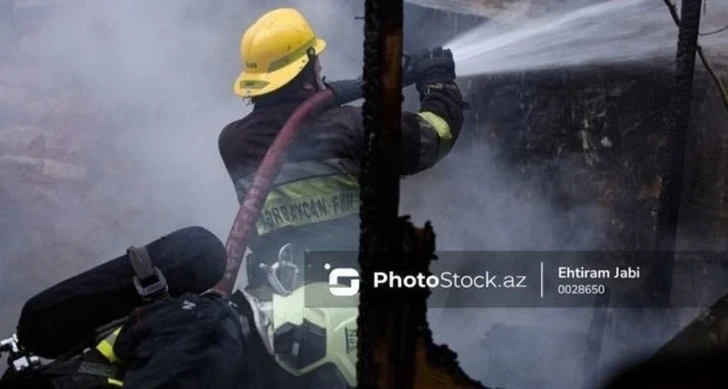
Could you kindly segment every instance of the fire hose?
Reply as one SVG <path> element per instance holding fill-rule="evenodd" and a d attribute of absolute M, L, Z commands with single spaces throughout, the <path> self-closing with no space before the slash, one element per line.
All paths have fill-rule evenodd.
<path fill-rule="evenodd" d="M 338 104 L 345 104 L 358 99 L 362 96 L 349 96 L 348 101 L 337 101 L 337 97 L 332 89 L 326 89 L 315 94 L 302 103 L 291 115 L 266 153 L 254 177 L 253 182 L 238 210 L 226 242 L 227 264 L 223 277 L 217 285 L 210 290 L 227 298 L 231 295 L 240 268 L 249 243 L 256 233 L 255 227 L 263 206 L 284 163 L 287 150 L 296 137 L 303 122 L 308 118 Z M 403 57 L 404 79 L 403 87 L 415 83 L 410 70 L 414 66 L 409 55 L 404 53 Z"/>
<path fill-rule="evenodd" d="M 220 294 L 227 299 L 231 294 L 249 242 L 256 233 L 255 226 L 265 201 L 273 186 L 274 182 L 284 163 L 287 150 L 296 137 L 304 121 L 311 116 L 333 106 L 337 102 L 334 93 L 331 89 L 326 89 L 315 94 L 302 103 L 293 113 L 282 128 L 265 155 L 255 174 L 252 184 L 240 206 L 233 223 L 230 233 L 226 242 L 227 264 L 223 277 L 211 291 Z"/>

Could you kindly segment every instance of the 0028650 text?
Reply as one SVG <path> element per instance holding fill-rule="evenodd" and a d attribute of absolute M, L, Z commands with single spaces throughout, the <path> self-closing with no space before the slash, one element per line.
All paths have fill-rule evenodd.
<path fill-rule="evenodd" d="M 599 284 L 590 284 L 586 285 L 582 284 L 559 284 L 557 287 L 557 294 L 562 295 L 598 295 L 606 293 L 606 289 L 605 285 Z"/>

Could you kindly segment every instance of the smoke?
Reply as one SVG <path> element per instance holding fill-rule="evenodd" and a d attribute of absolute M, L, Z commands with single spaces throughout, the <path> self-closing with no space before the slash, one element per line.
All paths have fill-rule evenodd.
<path fill-rule="evenodd" d="M 56 137 L 72 137 L 85 145 L 78 153 L 90 184 L 81 195 L 73 191 L 56 193 L 64 206 L 39 215 L 26 208 L 22 198 L 14 200 L 19 209 L 2 209 L 0 220 L 13 213 L 12 231 L 3 224 L 0 277 L 0 296 L 16 304 L 51 284 L 120 254 L 127 245 L 144 244 L 185 225 L 202 225 L 225 240 L 237 208 L 235 193 L 217 151 L 217 138 L 224 125 L 245 115 L 250 109 L 232 94 L 232 84 L 239 70 L 238 44 L 241 32 L 261 14 L 275 7 L 290 6 L 299 8 L 329 45 L 322 57 L 323 73 L 331 79 L 352 78 L 361 75 L 363 25 L 353 17 L 363 15 L 363 2 L 327 0 L 267 1 L 123 0 L 58 2 L 38 30 L 24 37 L 7 69 L 23 69 L 18 84 L 43 96 L 54 96 L 68 92 L 81 96 L 82 108 L 93 111 L 98 119 L 90 126 L 57 129 Z M 600 220 L 601 209 L 591 202 L 570 210 L 558 209 L 543 195 L 514 196 L 518 188 L 536 184 L 520 182 L 514 173 L 493 164 L 493 151 L 481 143 L 469 148 L 461 143 L 439 166 L 404 181 L 401 210 L 421 226 L 425 220 L 433 220 L 440 250 L 493 250 L 560 249 L 581 250 L 594 248 L 602 225 L 576 226 L 570 220 Z M 465 368 L 474 377 L 489 385 L 507 381 L 508 376 L 484 368 L 490 359 L 479 340 L 491 324 L 504 323 L 586 331 L 592 313 L 588 311 L 490 309 L 486 310 L 433 310 L 431 315 L 436 341 L 449 343 L 460 354 Z M 523 360 L 534 350 L 550 355 L 547 346 L 529 345 L 527 338 L 513 348 Z M 14 305 L 4 312 L 0 334 L 10 333 L 20 306 Z M 579 366 L 567 370 L 554 369 L 552 373 L 578 377 Z M 541 359 L 538 373 L 549 370 L 549 360 Z M 474 123 L 468 123 L 463 132 L 483 130 Z M 536 374 L 525 364 L 510 368 Z M 18 110 L 29 108 L 18 102 Z"/>
<path fill-rule="evenodd" d="M 596 250 L 603 248 L 602 235 L 612 227 L 593 193 L 580 193 L 568 184 L 587 182 L 591 177 L 579 177 L 569 157 L 549 161 L 550 168 L 558 173 L 554 176 L 529 177 L 519 170 L 497 161 L 497 150 L 478 140 L 486 138 L 489 115 L 498 113 L 477 111 L 463 129 L 463 138 L 448 157 L 432 169 L 403 182 L 401 213 L 412 215 L 416 224 L 421 225 L 428 220 L 433 222 L 439 250 Z M 617 309 L 612 311 L 612 322 L 608 325 L 599 361 L 586 359 L 589 330 L 598 311 L 594 309 L 439 308 L 430 310 L 428 315 L 436 343 L 445 343 L 457 352 L 462 366 L 468 374 L 489 386 L 512 388 L 559 388 L 594 387 L 622 364 L 631 359 L 652 353 L 674 334 L 675 328 L 661 329 L 655 326 L 664 322 L 684 325 L 698 313 L 694 309 L 673 309 L 662 318 L 651 317 L 651 312 Z M 725 10 L 718 4 L 708 3 L 701 32 L 713 31 L 725 25 Z M 670 20 L 668 10 L 658 8 L 654 12 L 663 12 L 663 36 L 672 35 L 673 54 L 677 39 L 677 29 Z M 701 44 L 716 56 L 721 39 L 719 34 L 701 37 Z M 557 197 L 566 193 L 581 200 L 576 207 L 561 207 Z M 481 44 L 487 44 L 487 36 L 476 33 L 486 31 L 490 22 L 485 22 L 482 28 L 471 30 L 470 37 Z M 635 30 L 644 27 L 638 18 L 631 21 Z M 589 371 L 589 364 L 598 366 L 600 372 Z M 604 62 L 596 55 L 593 64 L 600 65 Z M 650 339 L 640 337 L 640 333 L 650 333 Z M 549 61 L 560 62 L 545 55 Z M 670 65 L 654 62 L 655 66 Z M 479 135 L 470 138 L 467 133 Z"/>
<path fill-rule="evenodd" d="M 604 249 L 603 241 L 609 218 L 593 193 L 582 193 L 571 184 L 590 178 L 576 175 L 575 162 L 567 157 L 547 162 L 558 174 L 532 177 L 499 160 L 492 147 L 477 141 L 469 143 L 465 133 L 465 139 L 437 166 L 403 182 L 401 212 L 412 216 L 417 226 L 431 220 L 437 237 L 437 251 L 591 251 Z M 463 369 L 471 376 L 489 386 L 509 388 L 594 388 L 627 361 L 652 353 L 673 335 L 677 328 L 661 329 L 654 326 L 662 322 L 684 324 L 698 313 L 690 309 L 673 309 L 662 318 L 644 310 L 612 309 L 610 322 L 603 335 L 602 349 L 597 361 L 587 357 L 590 329 L 597 315 L 606 314 L 604 309 L 580 308 L 430 308 L 428 315 L 435 342 L 447 345 L 457 353 Z M 468 122 L 462 131 L 484 133 L 489 124 L 485 120 Z M 568 194 L 580 205 L 562 208 L 555 199 Z M 433 266 L 441 270 L 468 272 L 438 261 Z M 646 331 L 650 337 L 636 335 Z M 536 167 L 534 172 L 547 170 Z"/>
<path fill-rule="evenodd" d="M 439 251 L 596 250 L 600 244 L 599 237 L 604 230 L 602 210 L 595 199 L 566 210 L 557 206 L 549 198 L 569 191 L 565 184 L 550 182 L 556 178 L 543 176 L 527 179 L 516 170 L 499 162 L 492 147 L 481 142 L 467 145 L 467 132 L 486 132 L 486 124 L 470 120 L 463 130 L 465 139 L 439 165 L 403 183 L 402 213 L 412 215 L 415 222 L 421 226 L 427 219 L 433 222 Z M 445 343 L 458 353 L 461 365 L 469 375 L 489 386 L 541 388 L 574 387 L 581 384 L 586 333 L 594 313 L 592 309 L 508 308 L 432 308 L 428 315 L 436 343 Z M 570 181 L 564 177 L 572 173 L 571 160 L 566 159 L 551 161 L 564 183 Z M 499 331 L 490 335 L 500 341 L 486 343 L 486 333 L 492 329 Z M 514 326 L 510 331 L 498 325 Z M 586 195 L 571 191 L 574 196 Z"/>
<path fill-rule="evenodd" d="M 453 51 L 459 66 L 461 76 L 467 76 L 529 70 L 654 60 L 674 57 L 676 44 L 675 39 L 677 28 L 666 6 L 661 2 L 645 0 L 617 0 L 584 6 L 584 1 L 578 2 L 570 1 L 545 16 L 513 25 L 488 22 L 458 37 L 447 44 Z M 710 15 L 701 21 L 702 31 L 709 33 L 725 26 L 725 20 L 714 16 L 727 10 L 725 4 L 709 5 Z M 706 35 L 700 42 L 705 48 L 718 43 L 714 35 Z"/>
<path fill-rule="evenodd" d="M 127 209 L 144 214 L 151 224 L 137 226 L 150 238 L 187 223 L 200 223 L 225 239 L 236 208 L 234 193 L 217 151 L 217 136 L 224 125 L 246 114 L 250 108 L 232 95 L 232 83 L 239 69 L 239 38 L 244 29 L 261 14 L 277 6 L 295 6 L 308 16 L 319 34 L 338 39 L 323 56 L 325 69 L 335 76 L 352 75 L 360 68 L 359 52 L 346 42 L 360 41 L 360 31 L 349 23 L 350 34 L 342 33 L 341 22 L 354 16 L 351 10 L 322 2 L 313 6 L 309 3 L 266 4 L 258 7 L 227 2 L 161 1 L 126 0 L 105 2 L 86 1 L 72 2 L 57 9 L 39 32 L 26 40 L 26 49 L 44 69 L 59 79 L 74 79 L 108 122 L 105 127 L 93 129 L 93 135 L 107 144 L 88 151 L 86 157 L 94 161 L 112 158 L 129 167 L 124 171 L 97 171 L 101 179 L 115 184 L 113 192 L 107 192 L 105 185 L 97 185 L 93 197 L 99 199 L 104 197 L 103 208 L 114 209 L 122 216 Z M 93 220 L 99 216 L 87 213 L 84 217 Z M 124 192 L 124 187 L 138 188 Z"/>
<path fill-rule="evenodd" d="M 247 114 L 251 108 L 232 94 L 232 85 L 240 69 L 239 45 L 242 32 L 262 14 L 276 7 L 295 7 L 308 17 L 316 32 L 330 44 L 322 56 L 323 71 L 329 78 L 357 77 L 361 72 L 363 22 L 353 19 L 364 11 L 358 2 L 320 1 L 256 1 L 126 0 L 99 1 L 75 0 L 49 3 L 43 8 L 17 7 L 15 24 L 22 37 L 8 48 L 2 61 L 0 127 L 19 125 L 24 132 L 39 126 L 44 141 L 21 149 L 23 153 L 70 164 L 83 170 L 84 182 L 65 185 L 66 181 L 33 183 L 33 177 L 14 174 L 12 184 L 2 185 L 0 284 L 4 310 L 0 333 L 10 334 L 23 301 L 48 286 L 121 254 L 127 246 L 145 244 L 182 226 L 201 225 L 225 241 L 238 206 L 234 190 L 217 150 L 218 135 L 225 125 Z M 39 207 L 35 194 L 43 198 Z"/>

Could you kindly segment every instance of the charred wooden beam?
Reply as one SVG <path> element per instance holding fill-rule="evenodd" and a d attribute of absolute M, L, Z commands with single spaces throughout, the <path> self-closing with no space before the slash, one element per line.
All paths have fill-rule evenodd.
<path fill-rule="evenodd" d="M 382 324 L 379 328 L 380 332 L 370 334 L 369 344 L 372 349 L 372 364 L 378 372 L 374 386 L 380 388 L 395 388 L 438 389 L 442 388 L 487 389 L 479 382 L 472 380 L 459 366 L 456 354 L 444 345 L 435 345 L 427 320 L 427 301 L 430 291 L 426 288 L 412 288 L 391 291 L 378 294 L 375 307 Z M 396 236 L 402 243 L 402 252 L 400 258 L 394 258 L 393 269 L 404 274 L 420 274 L 429 275 L 430 262 L 435 258 L 435 235 L 429 223 L 422 229 L 414 227 L 405 216 L 397 220 L 398 232 Z M 360 376 L 360 382 L 374 379 L 372 377 Z"/>
<path fill-rule="evenodd" d="M 397 333 L 408 325 L 406 318 L 396 318 L 391 315 L 390 304 L 398 305 L 386 293 L 373 289 L 371 283 L 375 271 L 385 270 L 400 258 L 401 246 L 398 230 L 401 124 L 402 80 L 402 46 L 403 0 L 366 0 L 365 5 L 364 78 L 364 103 L 362 109 L 367 144 L 361 175 L 361 211 L 360 261 L 361 277 L 360 302 L 358 322 L 359 340 L 357 370 L 358 388 L 410 388 L 412 379 L 412 359 L 405 356 L 409 342 Z M 396 338 L 401 342 L 386 342 Z M 393 345 L 393 351 L 386 345 Z"/>
<path fill-rule="evenodd" d="M 360 253 L 361 284 L 359 297 L 357 382 L 359 388 L 393 388 L 400 389 L 453 387 L 462 388 L 478 388 L 483 386 L 472 380 L 459 368 L 455 356 L 447 347 L 434 345 L 426 320 L 428 289 L 374 289 L 372 285 L 374 271 L 394 271 L 400 274 L 428 273 L 430 261 L 434 258 L 434 234 L 429 225 L 423 230 L 416 229 L 406 218 L 398 218 L 401 146 L 403 13 L 403 0 L 367 0 L 365 5 L 364 80 L 364 96 L 363 115 L 367 146 L 361 174 L 361 220 Z"/>
<path fill-rule="evenodd" d="M 682 13 L 680 25 L 675 73 L 676 78 L 672 109 L 672 119 L 669 127 L 668 148 L 668 165 L 664 175 L 660 196 L 658 220 L 655 243 L 656 250 L 662 253 L 659 259 L 663 262 L 661 269 L 662 277 L 657 277 L 663 282 L 656 287 L 657 298 L 668 305 L 671 288 L 671 284 L 679 213 L 685 168 L 685 157 L 687 146 L 696 58 L 702 4 L 702 0 L 685 0 L 682 5 Z"/>
<path fill-rule="evenodd" d="M 658 253 L 656 260 L 661 262 L 655 280 L 653 300 L 660 306 L 669 306 L 671 301 L 672 283 L 674 275 L 675 252 L 685 170 L 685 157 L 688 146 L 688 136 L 693 95 L 693 86 L 698 45 L 699 30 L 702 6 L 702 0 L 686 0 L 682 2 L 675 68 L 675 80 L 670 121 L 668 127 L 667 150 L 667 164 L 661 188 L 655 239 L 655 249 Z M 664 311 L 661 316 L 658 324 L 663 332 L 670 331 L 674 325 L 666 319 Z"/>

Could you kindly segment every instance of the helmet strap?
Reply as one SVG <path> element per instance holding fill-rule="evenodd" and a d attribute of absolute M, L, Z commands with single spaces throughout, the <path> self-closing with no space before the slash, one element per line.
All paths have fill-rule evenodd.
<path fill-rule="evenodd" d="M 318 82 L 318 78 L 316 74 L 314 62 L 316 59 L 316 53 L 314 47 L 310 47 L 306 50 L 306 54 L 309 60 L 309 67 L 308 71 L 312 72 L 312 80 L 314 84 L 313 86 L 317 92 L 321 90 L 321 88 Z"/>

